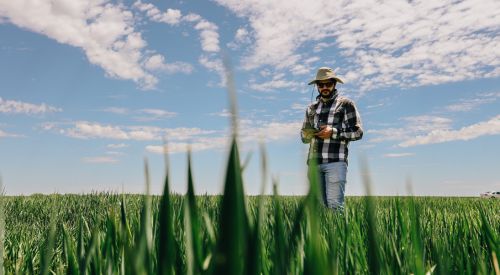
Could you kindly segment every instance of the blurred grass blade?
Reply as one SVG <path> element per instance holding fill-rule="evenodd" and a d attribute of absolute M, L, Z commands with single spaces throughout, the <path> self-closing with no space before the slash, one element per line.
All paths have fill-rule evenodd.
<path fill-rule="evenodd" d="M 282 210 L 278 195 L 277 184 L 275 181 L 273 184 L 273 197 L 274 219 L 274 238 L 273 269 L 273 274 L 287 274 L 287 264 L 286 257 L 287 245 L 285 239 L 285 231 L 283 221 Z"/>
<path fill-rule="evenodd" d="M 224 187 L 224 191 L 220 208 L 219 233 L 214 261 L 214 270 L 215 274 L 242 274 L 245 269 L 245 264 L 249 232 L 248 218 L 246 211 L 243 187 L 242 172 L 239 153 L 237 144 L 238 126 L 236 92 L 231 68 L 228 56 L 224 57 L 224 64 L 226 76 L 226 86 L 228 91 L 231 116 L 232 133 L 232 137 Z"/>
<path fill-rule="evenodd" d="M 215 274 L 242 274 L 245 269 L 245 260 L 247 255 L 245 255 L 248 235 L 248 225 L 240 163 L 238 149 L 235 136 L 233 136 L 227 168 L 226 178 L 220 213 L 219 234 L 217 245 L 217 252 L 215 256 Z"/>
<path fill-rule="evenodd" d="M 49 274 L 50 272 L 51 267 L 54 254 L 55 245 L 56 239 L 56 232 L 55 217 L 55 213 L 53 213 L 53 217 L 50 222 L 48 235 L 45 243 L 41 251 L 43 251 L 41 257 L 41 259 L 40 274 L 45 275 Z"/>
<path fill-rule="evenodd" d="M 248 248 L 247 274 L 261 274 L 263 269 L 262 252 L 263 245 L 262 244 L 262 229 L 264 221 L 264 197 L 266 188 L 267 170 L 267 158 L 265 148 L 263 143 L 260 144 L 261 166 L 261 190 L 260 195 L 257 199 L 257 208 L 256 219 L 254 223 L 252 228 L 250 228 L 250 234 Z M 246 164 L 249 160 L 251 156 L 247 156 Z"/>
<path fill-rule="evenodd" d="M 79 270 L 77 260 L 75 254 L 75 250 L 73 242 L 71 237 L 68 233 L 66 228 L 67 227 L 63 225 L 63 251 L 65 256 L 67 268 L 67 274 L 79 274 Z"/>
<path fill-rule="evenodd" d="M 494 233 L 499 231 L 493 230 L 490 225 L 490 221 L 487 216 L 483 207 L 480 207 L 479 210 L 482 223 L 481 230 L 482 228 L 482 234 L 484 237 L 483 239 L 486 243 L 486 247 L 489 255 L 491 255 L 491 262 L 493 266 L 493 270 L 495 271 L 495 274 L 500 274 L 500 270 L 497 255 L 500 255 L 500 242 L 496 233 Z"/>
<path fill-rule="evenodd" d="M 332 274 L 332 270 L 328 270 L 325 247 L 322 245 L 323 241 L 319 222 L 320 212 L 324 210 L 320 204 L 321 192 L 319 186 L 318 169 L 316 161 L 312 159 L 309 164 L 309 169 L 310 189 L 305 201 L 306 225 L 305 236 L 306 244 L 305 242 L 304 269 L 304 274 Z"/>
<path fill-rule="evenodd" d="M 144 272 L 148 274 L 152 274 L 152 237 L 151 207 L 150 186 L 150 180 L 148 162 L 146 158 L 144 161 L 144 168 L 146 189 L 146 193 L 143 197 L 141 213 L 140 219 L 141 223 L 139 235 L 139 241 L 137 245 L 137 252 L 134 265 L 137 272 Z"/>
<path fill-rule="evenodd" d="M 413 266 L 415 274 L 425 274 L 425 268 L 424 261 L 423 257 L 424 257 L 422 236 L 420 231 L 421 229 L 420 219 L 420 215 L 418 207 L 415 202 L 415 198 L 411 196 L 410 201 L 410 208 L 409 217 L 411 224 L 410 232 L 412 244 Z"/>
<path fill-rule="evenodd" d="M 188 154 L 188 185 L 185 203 L 184 207 L 185 211 L 185 224 L 186 246 L 187 270 L 189 274 L 199 274 L 202 269 L 202 250 L 200 221 L 195 197 L 193 180 L 192 175 L 191 152 L 189 149 Z"/>
<path fill-rule="evenodd" d="M 348 271 L 349 261 L 349 255 L 348 251 L 349 241 L 349 232 L 350 226 L 348 218 L 348 212 L 347 210 L 344 214 L 343 219 L 343 223 L 344 229 L 342 242 L 344 247 L 343 254 L 344 259 L 343 264 L 343 271 L 346 272 Z"/>
<path fill-rule="evenodd" d="M 495 252 L 493 250 L 492 255 L 492 260 L 495 272 L 496 275 L 500 275 L 500 268 L 497 256 Z"/>
<path fill-rule="evenodd" d="M 102 253 L 104 257 L 105 261 L 104 262 L 100 262 L 100 266 L 101 270 L 105 269 L 105 273 L 110 274 L 117 273 L 118 268 L 115 269 L 114 263 L 117 258 L 117 253 L 116 249 L 120 232 L 118 230 L 115 222 L 113 209 L 112 208 L 106 220 L 106 231 L 104 237 L 104 243 L 102 249 Z"/>
<path fill-rule="evenodd" d="M 243 174 L 245 170 L 250 162 L 252 156 L 252 152 L 249 152 L 246 156 L 241 166 L 241 170 Z"/>
<path fill-rule="evenodd" d="M 169 274 L 173 274 L 175 260 L 176 258 L 176 250 L 173 227 L 173 217 L 171 202 L 169 177 L 170 177 L 168 154 L 168 149 L 166 141 L 164 141 L 165 175 L 163 193 L 160 202 L 160 207 L 158 217 L 159 228 L 158 231 L 158 248 L 157 253 L 158 273 L 162 275 Z"/>
<path fill-rule="evenodd" d="M 84 257 L 85 253 L 84 246 L 84 236 L 83 221 L 83 217 L 81 216 L 79 220 L 79 227 L 77 245 L 77 254 L 79 266 L 80 273 L 84 275 L 84 266 L 85 262 Z"/>
<path fill-rule="evenodd" d="M 214 248 L 216 248 L 216 238 L 214 226 L 207 213 L 205 212 L 203 215 L 204 224 L 207 231 L 208 243 L 208 253 L 205 257 L 202 264 L 202 268 L 204 272 L 208 272 L 212 262 L 212 257 L 215 253 L 216 252 Z"/>
<path fill-rule="evenodd" d="M 88 264 L 90 260 L 90 255 L 92 255 L 94 248 L 96 244 L 95 236 L 91 236 L 90 230 L 88 224 L 82 215 L 79 221 L 79 235 L 77 245 L 77 254 L 79 266 L 80 274 L 85 274 Z M 85 249 L 85 236 L 89 236 L 92 238 L 90 245 L 87 246 L 87 249 Z"/>
<path fill-rule="evenodd" d="M 83 257 L 83 261 L 84 261 L 82 265 L 80 265 L 80 274 L 87 274 L 87 270 L 90 266 L 90 272 L 91 274 L 93 268 L 91 264 L 94 257 L 96 253 L 96 251 L 99 245 L 99 233 L 98 229 L 94 229 L 91 235 L 91 239 L 90 243 L 85 250 L 85 254 Z"/>
<path fill-rule="evenodd" d="M 366 193 L 364 200 L 365 206 L 365 221 L 367 225 L 367 238 L 368 244 L 367 248 L 368 252 L 368 267 L 371 274 L 381 274 L 381 257 L 379 249 L 378 239 L 379 239 L 377 231 L 376 222 L 376 206 L 375 201 L 372 195 L 371 188 L 371 181 L 367 162 L 365 158 L 362 158 L 361 169 L 362 173 L 363 183 L 365 187 Z"/>
<path fill-rule="evenodd" d="M 121 197 L 120 210 L 120 222 L 121 230 L 120 230 L 122 245 L 128 247 L 132 241 L 131 238 L 132 238 L 129 223 L 127 217 L 127 212 L 125 196 L 123 193 Z"/>
<path fill-rule="evenodd" d="M 236 137 L 238 136 L 238 118 L 236 92 L 236 87 L 235 87 L 231 64 L 228 56 L 224 56 L 223 63 L 225 71 L 226 82 L 226 86 L 228 93 L 231 118 L 231 127 L 233 136 Z"/>
<path fill-rule="evenodd" d="M 285 251 L 285 261 L 288 265 L 287 274 L 294 273 L 292 269 L 293 265 L 294 257 L 295 257 L 303 252 L 299 249 L 304 237 L 303 234 L 303 227 L 305 216 L 305 212 L 307 197 L 302 200 L 299 204 L 295 214 L 294 219 L 293 218 L 294 223 L 292 227 L 292 230 L 288 238 L 288 243 L 287 247 Z M 302 259 L 302 255 L 298 258 Z"/>

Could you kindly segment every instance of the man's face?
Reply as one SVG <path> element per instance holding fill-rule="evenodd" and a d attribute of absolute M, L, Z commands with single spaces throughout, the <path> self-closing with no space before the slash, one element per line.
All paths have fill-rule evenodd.
<path fill-rule="evenodd" d="M 330 96 L 335 88 L 335 82 L 331 80 L 327 80 L 323 81 L 317 81 L 316 83 L 318 91 L 322 97 L 326 97 Z"/>

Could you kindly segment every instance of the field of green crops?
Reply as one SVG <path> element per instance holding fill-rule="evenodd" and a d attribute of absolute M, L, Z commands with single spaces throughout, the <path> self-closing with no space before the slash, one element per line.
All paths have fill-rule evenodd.
<path fill-rule="evenodd" d="M 5 234 L 2 251 L 4 271 L 8 274 L 269 274 L 459 274 L 499 274 L 498 259 L 500 252 L 500 201 L 473 198 L 348 197 L 344 214 L 334 213 L 320 205 L 317 182 L 313 179 L 309 194 L 302 197 L 269 196 L 249 197 L 244 195 L 238 151 L 234 141 L 228 161 L 224 193 L 220 196 L 194 196 L 190 167 L 188 171 L 188 191 L 186 195 L 171 195 L 167 175 L 163 196 L 131 195 L 100 193 L 84 195 L 39 195 L 24 197 L 2 197 L 2 210 L 3 214 L 0 235 Z"/>

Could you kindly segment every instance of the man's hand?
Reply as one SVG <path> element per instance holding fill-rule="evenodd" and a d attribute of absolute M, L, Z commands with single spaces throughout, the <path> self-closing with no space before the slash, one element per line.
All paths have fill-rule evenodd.
<path fill-rule="evenodd" d="M 325 125 L 321 126 L 320 127 L 321 130 L 317 133 L 316 132 L 315 136 L 320 138 L 323 139 L 328 139 L 332 137 L 332 135 L 337 133 L 337 129 L 335 129 L 329 126 Z"/>

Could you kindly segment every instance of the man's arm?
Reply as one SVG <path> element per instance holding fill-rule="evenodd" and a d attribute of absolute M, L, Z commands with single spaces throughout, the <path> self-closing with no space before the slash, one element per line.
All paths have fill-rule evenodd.
<path fill-rule="evenodd" d="M 362 124 L 360 115 L 354 103 L 349 99 L 344 106 L 345 115 L 344 113 L 343 125 L 346 127 L 338 130 L 336 134 L 331 138 L 338 139 L 352 141 L 360 140 L 362 138 L 363 134 Z"/>

